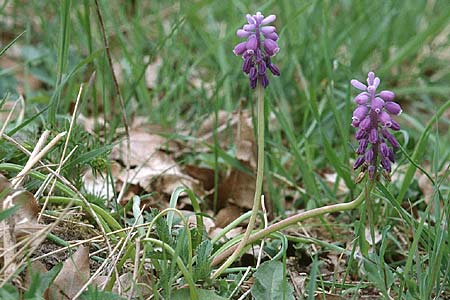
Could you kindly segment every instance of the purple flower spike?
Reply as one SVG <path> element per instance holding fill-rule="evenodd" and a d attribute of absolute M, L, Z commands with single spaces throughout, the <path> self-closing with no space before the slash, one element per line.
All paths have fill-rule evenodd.
<path fill-rule="evenodd" d="M 399 144 L 395 137 L 391 134 L 390 130 L 399 131 L 401 126 L 393 119 L 393 116 L 398 115 L 402 112 L 400 104 L 393 102 L 395 95 L 392 91 L 384 90 L 377 94 L 376 90 L 379 86 L 381 81 L 380 78 L 376 77 L 374 72 L 369 72 L 367 78 L 367 85 L 355 79 L 350 81 L 352 86 L 361 91 L 353 100 L 358 105 L 353 113 L 351 126 L 359 128 L 355 135 L 360 144 L 355 152 L 359 155 L 353 166 L 355 170 L 361 167 L 362 172 L 367 172 L 371 181 L 380 177 L 377 174 L 378 170 L 382 168 L 384 177 L 389 178 L 389 174 L 392 170 L 392 165 L 395 161 L 394 153 L 393 149 L 399 148 Z"/>
<path fill-rule="evenodd" d="M 254 15 L 246 14 L 247 23 L 241 29 L 237 30 L 236 35 L 240 38 L 247 38 L 247 41 L 237 44 L 233 51 L 235 55 L 242 56 L 244 60 L 242 68 L 243 72 L 249 75 L 250 84 L 251 88 L 256 88 L 258 81 L 265 89 L 269 84 L 269 80 L 267 76 L 267 69 L 269 69 L 273 75 L 278 76 L 281 74 L 279 69 L 276 65 L 272 63 L 270 58 L 276 55 L 280 49 L 277 42 L 278 38 L 276 31 L 276 27 L 268 25 L 276 20 L 276 15 L 271 15 L 264 17 L 259 11 Z"/>

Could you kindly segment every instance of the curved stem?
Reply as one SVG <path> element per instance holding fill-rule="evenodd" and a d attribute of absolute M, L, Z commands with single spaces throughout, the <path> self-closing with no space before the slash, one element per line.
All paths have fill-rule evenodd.
<path fill-rule="evenodd" d="M 260 82 L 257 86 L 257 146 L 258 150 L 257 165 L 257 174 L 255 191 L 251 216 L 243 238 L 234 250 L 232 254 L 218 270 L 212 275 L 212 279 L 216 278 L 237 259 L 239 258 L 243 249 L 247 243 L 254 226 L 260 205 L 263 181 L 264 163 L 264 93 L 264 89 Z M 229 256 L 231 253 L 228 253 Z"/>
<path fill-rule="evenodd" d="M 285 219 L 273 224 L 266 228 L 250 236 L 247 241 L 247 245 L 253 243 L 275 232 L 285 229 L 290 226 L 294 225 L 299 222 L 311 218 L 321 216 L 328 213 L 340 212 L 354 209 L 362 203 L 366 196 L 366 193 L 370 193 L 373 186 L 373 182 L 371 182 L 361 193 L 356 199 L 350 202 L 346 203 L 341 203 L 322 207 L 303 212 L 289 217 Z M 217 265 L 227 257 L 236 251 L 240 247 L 242 243 L 241 244 L 233 246 L 226 250 L 216 257 L 213 260 L 211 265 L 213 266 Z"/>

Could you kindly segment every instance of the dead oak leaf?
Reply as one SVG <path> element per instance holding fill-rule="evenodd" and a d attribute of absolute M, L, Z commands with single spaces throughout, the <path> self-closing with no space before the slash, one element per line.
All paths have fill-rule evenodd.
<path fill-rule="evenodd" d="M 61 270 L 55 279 L 53 283 L 49 288 L 50 294 L 49 300 L 72 299 L 81 289 L 90 277 L 89 260 L 89 248 L 81 245 L 74 254 L 65 261 Z"/>
<path fill-rule="evenodd" d="M 130 132 L 130 166 L 143 166 L 147 164 L 147 162 L 151 160 L 154 153 L 161 149 L 169 149 L 174 146 L 174 143 L 169 141 L 161 136 L 152 134 L 145 132 L 135 130 Z M 126 162 L 127 154 L 126 156 L 127 148 L 127 142 L 125 139 L 113 147 L 111 154 L 111 158 L 116 160 L 120 160 Z"/>

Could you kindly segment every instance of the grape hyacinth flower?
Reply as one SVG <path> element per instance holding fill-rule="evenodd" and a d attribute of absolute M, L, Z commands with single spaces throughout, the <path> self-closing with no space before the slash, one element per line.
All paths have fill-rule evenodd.
<path fill-rule="evenodd" d="M 353 167 L 355 170 L 361 167 L 362 172 L 368 171 L 370 180 L 375 178 L 379 164 L 383 170 L 383 174 L 387 179 L 391 170 L 391 164 L 395 162 L 394 152 L 399 146 L 398 142 L 389 130 L 400 131 L 400 125 L 391 116 L 398 115 L 402 112 L 400 105 L 393 101 L 395 95 L 392 91 L 384 90 L 377 94 L 376 91 L 380 83 L 380 79 L 375 76 L 374 72 L 368 72 L 367 85 L 355 79 L 351 80 L 351 85 L 362 92 L 355 97 L 354 102 L 359 106 L 353 111 L 352 126 L 358 128 L 355 136 L 359 143 L 356 153 L 360 156 L 356 160 Z"/>
<path fill-rule="evenodd" d="M 237 30 L 237 36 L 240 38 L 247 38 L 247 40 L 236 45 L 233 51 L 235 55 L 242 56 L 243 60 L 242 69 L 244 73 L 249 75 L 250 85 L 252 89 L 256 88 L 258 80 L 265 89 L 270 84 L 266 73 L 268 68 L 274 76 L 280 76 L 280 71 L 278 67 L 271 62 L 271 57 L 275 56 L 279 51 L 280 49 L 277 43 L 278 37 L 275 26 L 266 26 L 276 20 L 276 15 L 270 15 L 266 18 L 259 11 L 255 15 L 246 14 L 248 24 L 245 24 L 242 29 Z"/>

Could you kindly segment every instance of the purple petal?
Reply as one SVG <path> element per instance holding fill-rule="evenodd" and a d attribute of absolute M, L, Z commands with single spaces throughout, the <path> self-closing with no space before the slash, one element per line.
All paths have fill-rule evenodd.
<path fill-rule="evenodd" d="M 365 160 L 367 164 L 371 164 L 373 162 L 374 158 L 374 152 L 372 148 L 367 151 L 366 152 L 365 156 Z"/>
<path fill-rule="evenodd" d="M 263 62 L 262 62 L 258 64 L 258 71 L 259 75 L 264 75 L 266 72 L 266 64 Z"/>
<path fill-rule="evenodd" d="M 249 50 L 255 51 L 257 48 L 257 39 L 256 35 L 252 34 L 248 39 L 246 43 L 246 47 L 248 51 Z"/>
<path fill-rule="evenodd" d="M 368 87 L 359 81 L 355 79 L 354 79 L 352 80 L 351 81 L 351 85 L 356 88 L 360 90 L 361 90 L 365 91 L 367 88 Z"/>
<path fill-rule="evenodd" d="M 388 101 L 392 101 L 394 99 L 395 95 L 392 91 L 386 90 L 379 92 L 379 95 L 383 100 Z"/>
<path fill-rule="evenodd" d="M 239 29 L 238 31 L 237 29 L 236 35 L 240 38 L 244 38 L 249 37 L 252 33 L 248 31 L 242 30 L 244 29 Z"/>
<path fill-rule="evenodd" d="M 366 104 L 368 102 L 369 98 L 369 94 L 367 92 L 363 92 L 359 94 L 354 98 L 354 102 L 360 105 Z"/>
<path fill-rule="evenodd" d="M 378 115 L 380 113 L 385 103 L 381 98 L 377 97 L 373 99 L 371 103 L 371 109 L 375 111 Z"/>
<path fill-rule="evenodd" d="M 256 29 L 257 27 L 257 25 L 255 24 L 247 24 L 243 26 L 243 30 L 248 31 L 252 31 Z"/>
<path fill-rule="evenodd" d="M 261 23 L 261 25 L 265 25 L 273 22 L 276 20 L 276 16 L 274 15 L 269 15 L 269 16 L 263 19 Z"/>
<path fill-rule="evenodd" d="M 256 80 L 257 78 L 257 71 L 255 67 L 254 66 L 252 67 L 251 68 L 249 72 L 249 76 L 250 80 Z"/>
<path fill-rule="evenodd" d="M 364 160 L 364 156 L 359 156 L 355 162 L 353 166 L 353 170 L 354 168 L 355 170 L 361 166 L 364 162 L 365 158 Z"/>
<path fill-rule="evenodd" d="M 253 17 L 256 21 L 257 23 L 261 24 L 262 20 L 263 22 L 264 16 L 260 13 L 262 12 L 257 12 Z"/>
<path fill-rule="evenodd" d="M 369 133 L 369 137 L 368 139 L 371 144 L 375 144 L 378 140 L 378 132 L 377 128 L 372 128 Z"/>
<path fill-rule="evenodd" d="M 392 123 L 392 120 L 388 113 L 387 113 L 384 111 L 382 111 L 379 115 L 378 117 L 380 122 L 381 122 L 382 126 L 387 127 L 391 127 Z"/>
<path fill-rule="evenodd" d="M 273 33 L 263 34 L 266 39 L 270 39 L 274 41 L 277 41 L 279 37 L 277 33 L 275 32 L 271 32 Z"/>
<path fill-rule="evenodd" d="M 360 105 L 354 110 L 352 119 L 355 120 L 359 121 L 363 120 L 366 116 L 368 112 L 368 107 L 364 105 Z"/>
<path fill-rule="evenodd" d="M 360 129 L 356 132 L 355 137 L 358 140 L 360 140 L 367 137 L 368 133 L 367 135 L 367 131 Z"/>
<path fill-rule="evenodd" d="M 386 110 L 390 113 L 396 115 L 400 115 L 402 111 L 402 110 L 399 104 L 395 102 L 389 101 L 390 102 L 386 102 L 385 106 L 384 106 Z"/>
<path fill-rule="evenodd" d="M 356 153 L 362 155 L 360 154 L 364 154 L 367 148 L 368 144 L 368 140 L 366 139 L 361 139 L 359 142 L 359 146 L 356 152 Z"/>
<path fill-rule="evenodd" d="M 388 151 L 388 156 L 389 160 L 393 163 L 395 163 L 395 158 L 394 153 L 392 149 L 388 148 L 389 152 Z"/>
<path fill-rule="evenodd" d="M 247 42 L 243 42 L 238 44 L 237 44 L 233 50 L 233 53 L 238 56 L 243 55 L 247 48 L 246 46 Z"/>
<path fill-rule="evenodd" d="M 269 56 L 273 56 L 277 53 L 278 53 L 280 49 L 277 43 L 277 42 L 274 41 L 270 39 L 265 39 L 264 42 L 264 49 Z"/>
<path fill-rule="evenodd" d="M 380 83 L 380 79 L 379 77 L 375 77 L 373 83 L 373 87 L 374 85 L 375 91 L 377 89 Z"/>
<path fill-rule="evenodd" d="M 248 24 L 255 24 L 256 22 L 256 20 L 249 14 L 247 14 L 246 17 Z"/>
<path fill-rule="evenodd" d="M 275 32 L 276 28 L 277 27 L 271 26 L 264 26 L 260 28 L 260 30 L 263 34 L 267 34 Z"/>
<path fill-rule="evenodd" d="M 252 59 L 252 58 L 253 57 L 249 56 L 245 58 L 244 61 L 243 66 L 242 64 L 242 69 L 244 73 L 249 74 L 250 71 L 253 64 Z"/>
<path fill-rule="evenodd" d="M 270 63 L 268 66 L 269 70 L 271 71 L 273 75 L 278 76 L 280 76 L 281 73 L 278 67 L 274 64 Z"/>
<path fill-rule="evenodd" d="M 373 85 L 374 80 L 375 76 L 374 71 L 373 73 L 372 71 L 368 73 L 368 75 L 367 82 L 369 86 L 372 85 Z"/>
<path fill-rule="evenodd" d="M 388 157 L 389 155 L 389 148 L 385 142 L 382 142 L 379 147 L 381 153 L 383 157 Z"/>
<path fill-rule="evenodd" d="M 267 75 L 265 74 L 260 77 L 261 79 L 261 83 L 264 88 L 265 88 L 269 85 L 269 81 Z"/>
<path fill-rule="evenodd" d="M 390 173 L 391 171 L 391 163 L 388 158 L 384 157 L 382 157 L 381 162 L 382 167 L 383 167 L 385 171 L 386 169 L 386 172 Z"/>
<path fill-rule="evenodd" d="M 391 124 L 390 128 L 395 131 L 396 131 L 400 130 L 400 126 L 395 120 L 391 119 Z"/>
<path fill-rule="evenodd" d="M 398 148 L 399 147 L 399 143 L 398 142 L 392 134 L 385 128 L 383 128 L 382 131 L 383 136 L 385 137 L 394 148 Z"/>
<path fill-rule="evenodd" d="M 360 122 L 359 127 L 361 129 L 367 131 L 369 128 L 371 124 L 371 121 L 369 116 L 367 116 Z"/>

